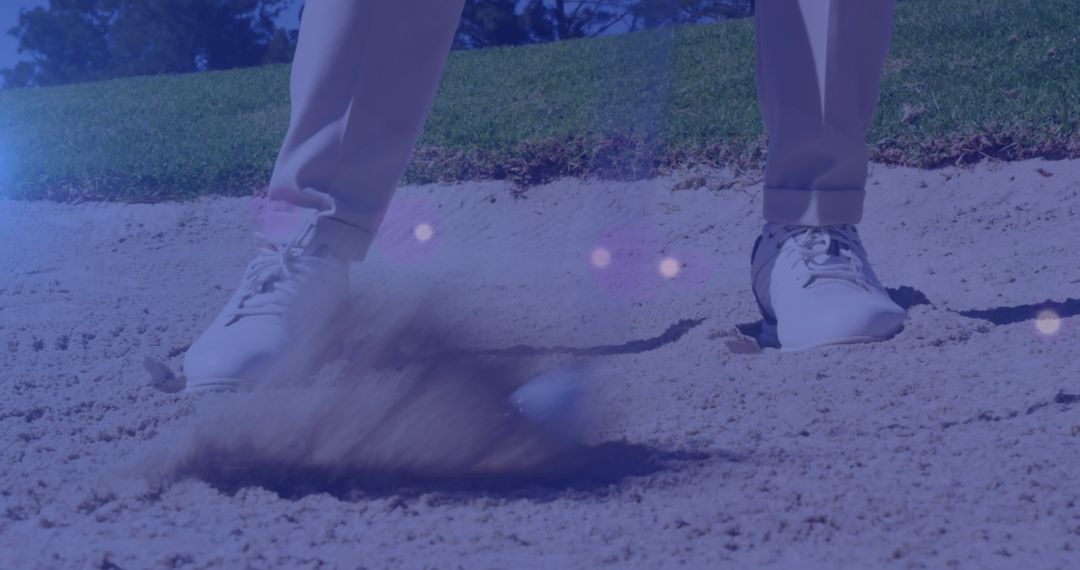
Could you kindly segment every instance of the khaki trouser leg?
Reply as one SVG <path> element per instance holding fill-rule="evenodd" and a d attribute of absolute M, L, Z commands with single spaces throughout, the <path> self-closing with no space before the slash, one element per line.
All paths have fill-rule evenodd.
<path fill-rule="evenodd" d="M 306 4 L 291 76 L 291 120 L 270 181 L 267 212 L 262 221 L 262 231 L 284 237 L 295 231 L 297 223 L 314 212 L 335 209 L 335 214 L 318 222 L 315 233 L 336 246 L 340 255 L 353 260 L 363 259 L 410 158 L 432 104 L 463 5 L 463 0 L 310 0 Z"/>
<path fill-rule="evenodd" d="M 865 140 L 879 96 L 882 69 L 890 41 L 894 0 L 758 0 L 756 10 L 757 85 L 759 102 L 769 136 L 768 158 L 765 169 L 764 214 L 767 221 L 782 224 L 821 225 L 857 223 L 861 220 L 868 162 Z"/>

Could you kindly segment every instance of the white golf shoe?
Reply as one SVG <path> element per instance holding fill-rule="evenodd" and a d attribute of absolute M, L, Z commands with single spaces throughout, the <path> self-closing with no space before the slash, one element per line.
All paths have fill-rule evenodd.
<path fill-rule="evenodd" d="M 762 342 L 789 351 L 840 344 L 887 340 L 901 330 L 908 314 L 886 294 L 872 269 L 855 227 L 851 224 L 818 227 L 766 224 L 755 244 L 752 255 L 752 286 L 764 319 Z"/>
<path fill-rule="evenodd" d="M 317 215 L 303 225 L 292 240 L 278 240 L 256 231 L 257 254 L 247 267 L 240 285 L 222 310 L 205 331 L 189 348 L 184 359 L 183 370 L 187 380 L 186 391 L 245 388 L 301 380 L 325 360 L 335 348 L 340 348 L 342 334 L 348 325 L 351 309 L 348 297 L 348 262 L 335 255 L 326 244 L 316 244 L 313 239 L 315 224 L 321 216 Z"/>

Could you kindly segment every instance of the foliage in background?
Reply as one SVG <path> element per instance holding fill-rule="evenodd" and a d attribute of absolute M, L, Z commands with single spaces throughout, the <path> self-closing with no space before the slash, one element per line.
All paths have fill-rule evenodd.
<path fill-rule="evenodd" d="M 754 0 L 466 0 L 461 20 L 454 44 L 456 48 L 476 48 L 517 45 L 601 36 L 607 34 L 652 29 L 681 24 L 714 22 L 748 16 L 753 13 Z"/>
<path fill-rule="evenodd" d="M 50 0 L 49 5 L 21 11 L 18 25 L 8 32 L 19 40 L 19 52 L 31 54 L 31 61 L 21 61 L 13 68 L 0 71 L 6 87 L 47 86 L 131 76 L 227 69 L 290 61 L 297 34 L 277 28 L 273 20 L 295 0 Z"/>
<path fill-rule="evenodd" d="M 702 164 L 751 170 L 761 166 L 766 147 L 755 98 L 752 22 L 745 19 L 716 24 L 672 27 L 629 34 L 546 44 L 452 52 L 435 104 L 405 180 L 414 183 L 491 178 L 528 185 L 561 176 L 643 177 L 675 167 Z M 129 78 L 88 84 L 0 91 L 0 193 L 8 197 L 147 201 L 210 194 L 246 195 L 266 184 L 289 120 L 288 65 L 195 74 Z M 999 159 L 1080 157 L 1080 2 L 1069 0 L 907 0 L 898 4 L 894 41 L 885 69 L 882 97 L 868 141 L 872 157 L 880 162 L 926 167 Z"/>
<path fill-rule="evenodd" d="M 276 27 L 275 18 L 302 0 L 50 0 L 49 6 L 20 11 L 19 24 L 7 32 L 19 40 L 18 51 L 32 58 L 0 71 L 5 87 L 52 86 L 133 76 L 184 73 L 291 62 L 300 32 Z M 751 15 L 754 0 L 466 0 L 453 45 L 457 50 L 558 41 L 691 23 L 712 22 Z"/>

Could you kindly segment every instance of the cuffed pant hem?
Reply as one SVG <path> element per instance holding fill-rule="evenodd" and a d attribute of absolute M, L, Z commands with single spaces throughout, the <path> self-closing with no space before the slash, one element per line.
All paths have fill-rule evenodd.
<path fill-rule="evenodd" d="M 337 256 L 348 261 L 360 262 L 364 259 L 374 239 L 374 233 L 370 232 L 337 218 L 329 217 L 324 217 L 317 220 L 313 240 L 317 243 L 326 243 Z"/>
<path fill-rule="evenodd" d="M 865 190 L 860 189 L 846 190 L 814 190 L 771 188 L 764 188 L 764 217 L 767 222 L 785 225 L 798 225 L 817 226 L 859 223 L 862 218 Z"/>
<path fill-rule="evenodd" d="M 323 209 L 298 206 L 285 201 L 270 199 L 261 218 L 260 231 L 271 238 L 286 241 L 294 239 L 298 231 L 314 217 L 317 217 L 313 231 L 307 240 L 309 244 L 324 244 L 337 256 L 348 261 L 363 261 L 375 237 L 375 232 L 359 226 L 333 215 L 319 215 Z M 333 199 L 323 194 L 332 209 Z"/>

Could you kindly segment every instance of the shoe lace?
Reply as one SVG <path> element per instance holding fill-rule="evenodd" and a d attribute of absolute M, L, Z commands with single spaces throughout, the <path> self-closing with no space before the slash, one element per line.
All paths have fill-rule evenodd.
<path fill-rule="evenodd" d="M 808 227 L 797 230 L 792 236 L 797 254 L 793 260 L 792 268 L 802 265 L 807 269 L 806 279 L 803 284 L 804 289 L 818 280 L 827 278 L 844 280 L 855 284 L 866 290 L 870 288 L 867 276 L 864 270 L 864 261 L 858 253 L 859 239 L 849 226 L 826 226 L 824 227 Z"/>
<path fill-rule="evenodd" d="M 258 245 L 255 259 L 249 264 L 242 286 L 245 291 L 229 314 L 230 320 L 227 326 L 246 316 L 263 315 L 283 315 L 299 292 L 299 280 L 310 271 L 313 255 L 304 253 L 302 243 L 304 238 L 309 231 L 313 231 L 314 223 L 303 224 L 292 240 L 285 241 L 272 238 L 265 233 L 258 231 L 254 232 Z M 333 214 L 333 211 L 317 213 L 316 218 Z"/>
<path fill-rule="evenodd" d="M 255 232 L 259 243 L 257 257 L 249 265 L 244 281 L 245 294 L 241 297 L 231 313 L 234 322 L 238 317 L 258 315 L 283 315 L 289 301 L 297 294 L 297 278 L 301 272 L 296 254 L 292 252 L 291 244 L 273 241 L 260 232 Z"/>

